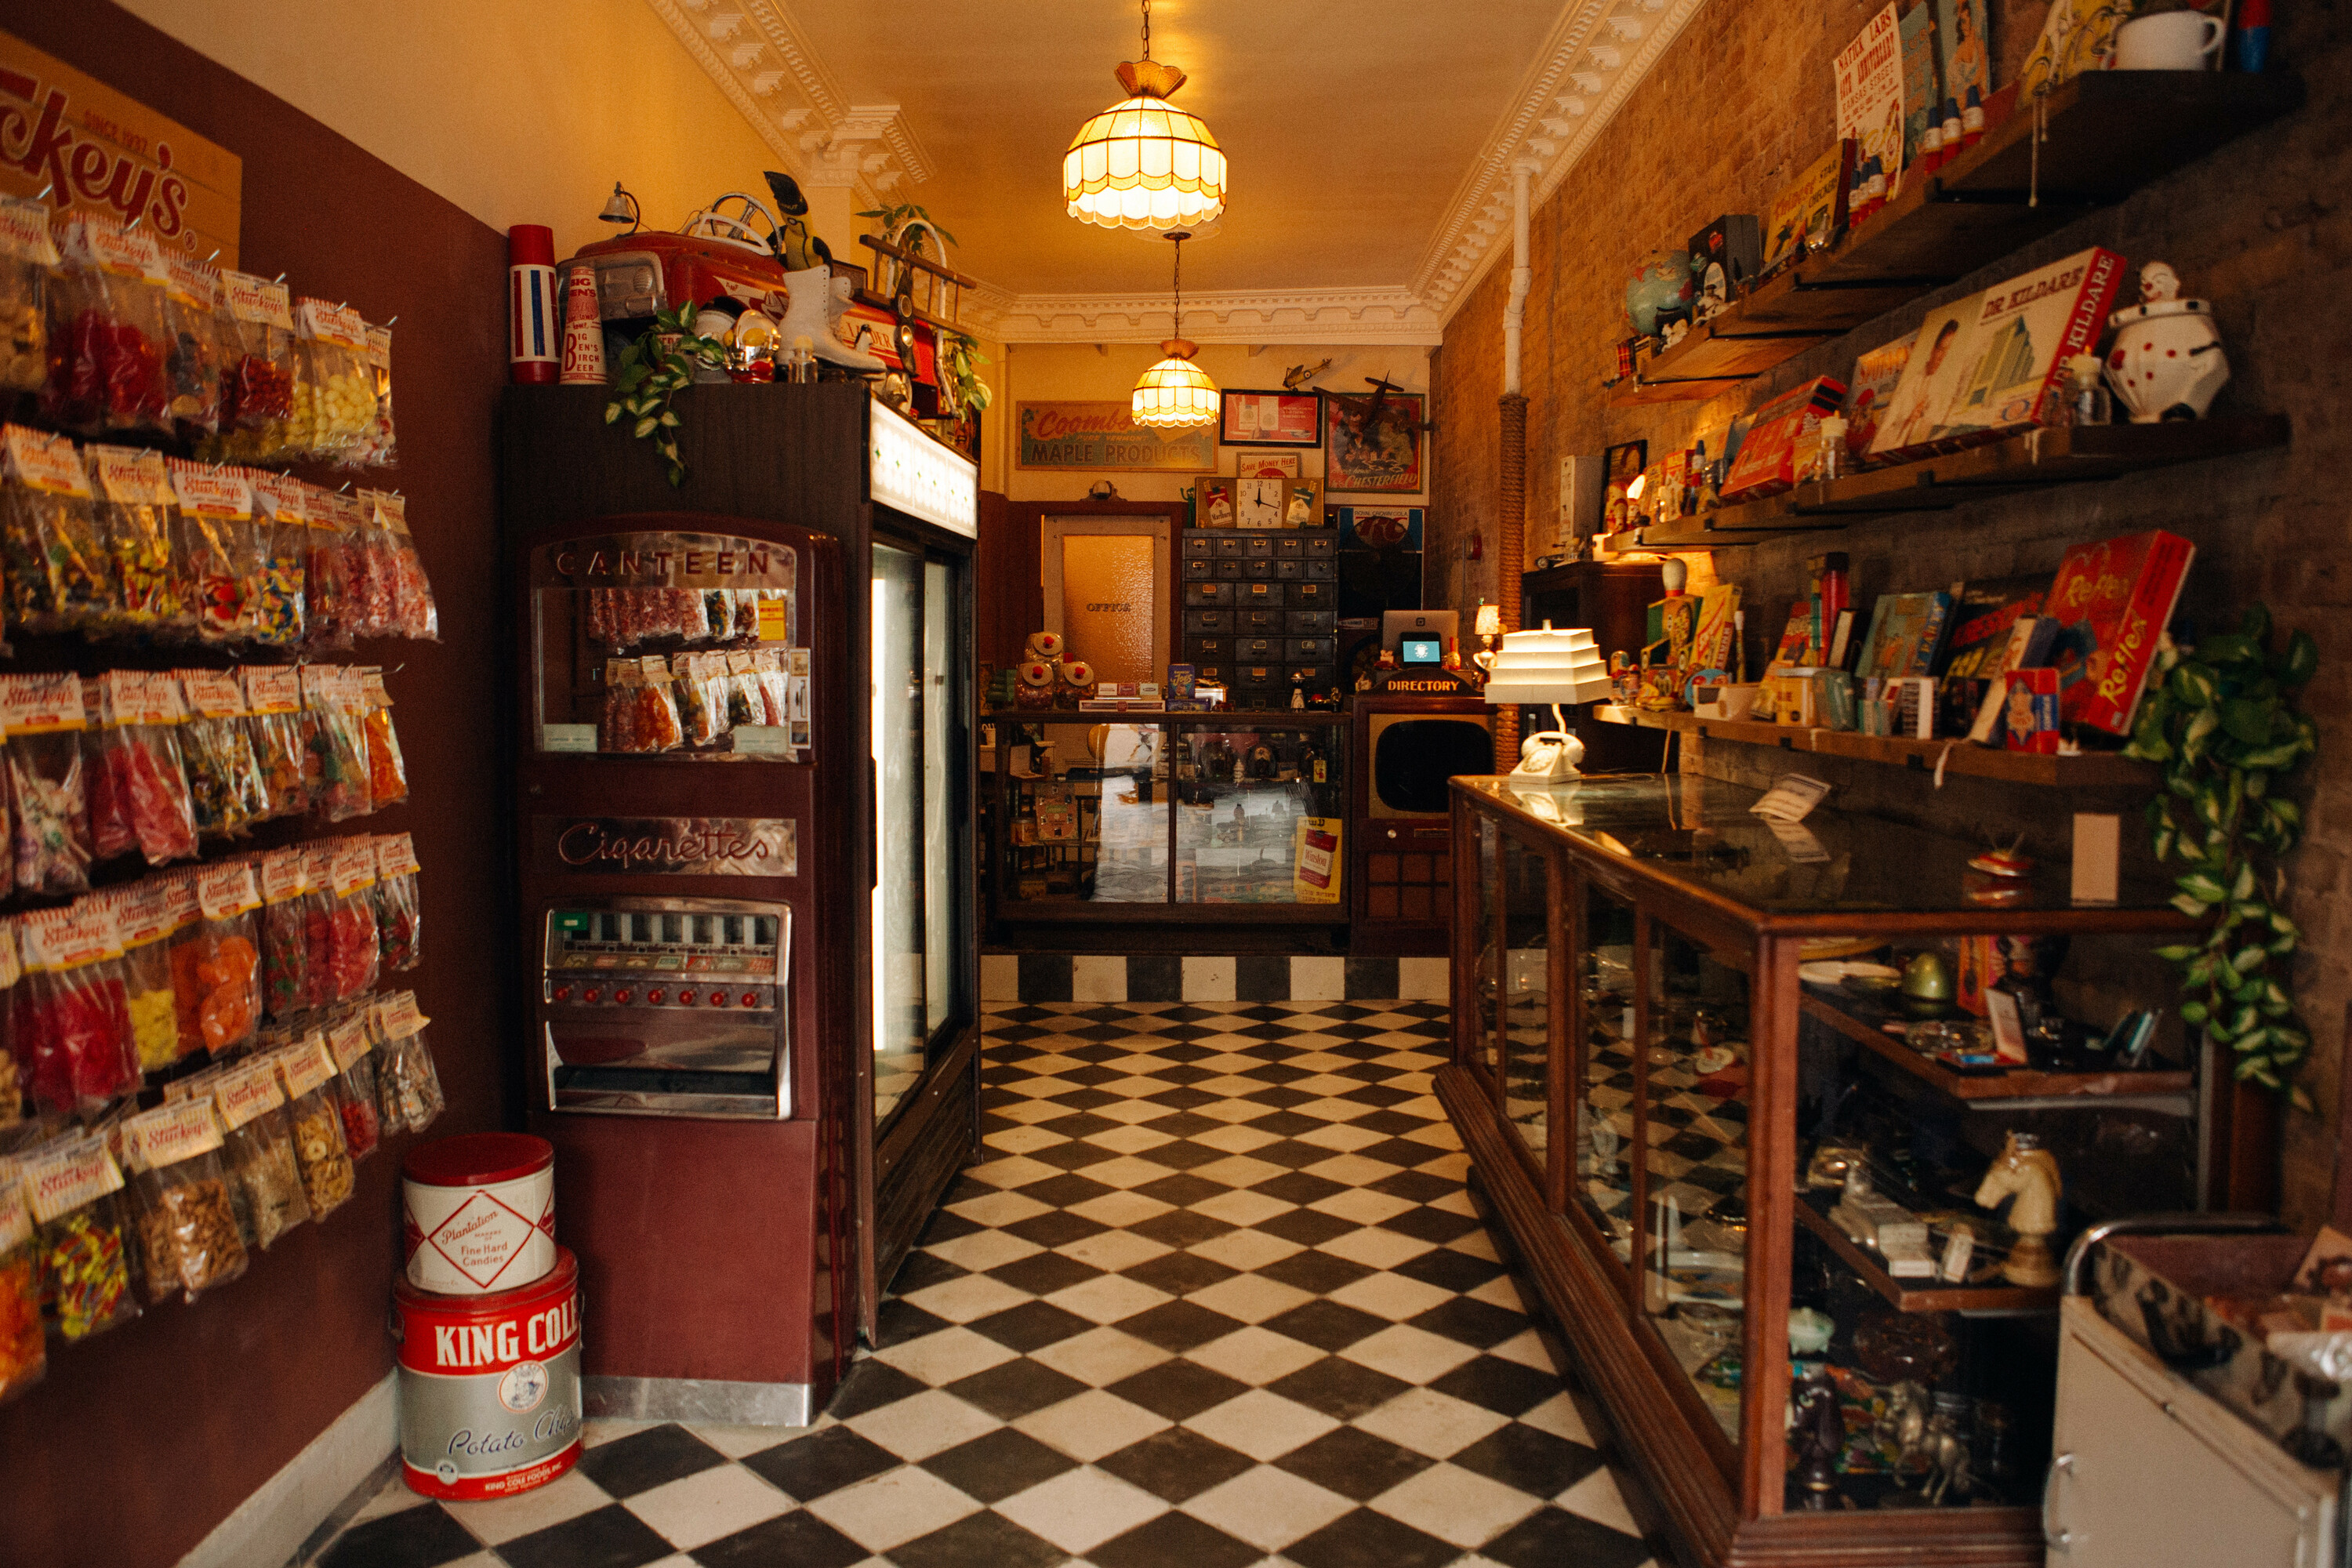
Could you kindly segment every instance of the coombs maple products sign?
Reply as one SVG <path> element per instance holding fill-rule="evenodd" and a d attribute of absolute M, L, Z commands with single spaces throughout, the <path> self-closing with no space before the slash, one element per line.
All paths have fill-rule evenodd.
<path fill-rule="evenodd" d="M 125 223 L 137 219 L 169 249 L 232 268 L 238 263 L 242 160 L 194 132 L 6 33 L 0 31 L 0 194 L 46 200 L 51 205 L 109 215 Z"/>
<path fill-rule="evenodd" d="M 1217 461 L 1216 431 L 1213 425 L 1171 432 L 1136 426 L 1131 420 L 1131 404 L 1122 401 L 1020 402 L 1018 467 L 1034 469 L 1181 472 L 1214 472 Z"/>

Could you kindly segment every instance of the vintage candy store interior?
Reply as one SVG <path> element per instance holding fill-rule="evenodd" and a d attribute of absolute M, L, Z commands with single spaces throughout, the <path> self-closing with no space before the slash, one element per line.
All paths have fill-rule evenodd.
<path fill-rule="evenodd" d="M 15 0 L 0 27 L 0 1563 L 109 1568 L 1440 1568 L 2325 1563 L 2352 1560 L 2352 1165 L 2346 1163 L 2347 642 L 2352 35 L 2309 0 L 1484 0 L 1483 5 L 653 0 L 319 7 L 264 0 Z"/>

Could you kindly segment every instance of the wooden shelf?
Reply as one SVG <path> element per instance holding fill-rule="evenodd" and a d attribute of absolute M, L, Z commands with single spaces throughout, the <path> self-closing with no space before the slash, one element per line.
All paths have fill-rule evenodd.
<path fill-rule="evenodd" d="M 2055 1310 L 2060 1298 L 2059 1288 L 2028 1288 L 2011 1285 L 1954 1285 L 1933 1279 L 1921 1281 L 1898 1279 L 1887 1273 L 1882 1259 L 1850 1239 L 1818 1208 L 1810 1194 L 1800 1194 L 1792 1210 L 1799 1223 L 1821 1239 L 1892 1306 L 1904 1312 Z"/>
<path fill-rule="evenodd" d="M 1876 1028 L 1874 1023 L 1808 985 L 1801 992 L 1801 1009 L 1948 1097 L 1962 1100 L 2189 1094 L 2194 1088 L 2192 1076 L 2185 1070 L 2119 1070 L 2084 1074 L 2047 1072 L 2023 1067 L 1995 1074 L 1958 1073 Z"/>
<path fill-rule="evenodd" d="M 2284 446 L 2290 437 L 2290 425 L 2284 416 L 2255 415 L 2165 423 L 2053 427 L 2033 430 L 1921 460 L 1874 468 L 1828 482 L 1812 482 L 1763 500 L 1717 508 L 1696 518 L 1640 531 L 1643 548 L 1704 548 L 1842 527 L 1859 519 L 1950 510 L 1973 501 L 2069 484 L 2109 480 L 2125 475 Z"/>
<path fill-rule="evenodd" d="M 1601 703 L 1591 710 L 1600 721 L 1801 752 L 1841 756 L 1933 773 L 1939 761 L 1948 773 L 2048 787 L 2069 788 L 2128 787 L 2153 789 L 2158 777 L 2155 765 L 2133 761 L 2116 752 L 2086 752 L 2072 756 L 2051 756 L 1977 746 L 1962 739 L 1910 740 L 1769 722 L 1709 719 L 1685 712 L 1663 713 Z"/>
<path fill-rule="evenodd" d="M 1832 247 L 1782 272 L 1645 363 L 1608 398 L 1613 405 L 1706 399 L 1993 261 L 2300 107 L 2304 84 L 2290 73 L 2089 72 L 2071 79 L 2036 106 L 2020 103 L 1973 148 L 1930 176 L 1912 178 L 1887 206 Z"/>

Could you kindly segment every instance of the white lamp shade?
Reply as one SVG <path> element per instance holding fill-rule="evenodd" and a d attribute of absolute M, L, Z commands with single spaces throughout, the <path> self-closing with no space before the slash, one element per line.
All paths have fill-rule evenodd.
<path fill-rule="evenodd" d="M 1505 635 L 1484 697 L 1489 704 L 1576 704 L 1601 700 L 1612 695 L 1612 686 L 1603 659 L 1589 629 L 1528 630 Z"/>
<path fill-rule="evenodd" d="M 1196 116 L 1165 100 L 1185 79 L 1182 72 L 1150 60 L 1122 64 L 1117 74 L 1130 96 L 1093 117 L 1083 125 L 1066 153 L 1063 189 L 1067 213 L 1081 221 L 1107 227 L 1159 230 L 1201 226 L 1214 221 L 1223 211 L 1227 182 L 1226 158 L 1207 126 Z"/>
<path fill-rule="evenodd" d="M 1184 428 L 1213 424 L 1219 420 L 1220 391 L 1212 381 L 1186 354 L 1173 353 L 1144 372 L 1131 394 L 1131 420 L 1135 425 L 1162 428 Z"/>
<path fill-rule="evenodd" d="M 1502 634 L 1502 627 L 1499 605 L 1486 604 L 1479 606 L 1476 613 L 1474 630 L 1475 635 L 1482 637 L 1496 637 Z"/>

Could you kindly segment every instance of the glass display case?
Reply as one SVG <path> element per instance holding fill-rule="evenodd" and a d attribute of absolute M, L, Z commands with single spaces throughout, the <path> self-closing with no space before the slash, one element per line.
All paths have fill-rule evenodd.
<path fill-rule="evenodd" d="M 1048 710 L 999 711 L 984 722 L 993 732 L 993 787 L 990 809 L 992 907 L 1000 920 L 1181 918 L 1188 910 L 1221 921 L 1344 921 L 1342 837 L 1347 731 L 1341 715 L 1298 711 L 1261 715 L 1233 712 L 1099 715 Z"/>
<path fill-rule="evenodd" d="M 2056 1360 L 2057 1257 L 2083 1226 L 2125 1213 L 2208 1207 L 2267 1152 L 2225 1114 L 2231 1096 L 2176 1037 L 2136 1028 L 2137 999 L 2170 994 L 2152 940 L 2189 926 L 2153 885 L 2105 905 L 2073 904 L 2063 864 L 2010 878 L 1983 871 L 1976 847 L 1825 805 L 1792 825 L 1751 815 L 1757 792 L 1700 778 L 1647 776 L 1517 793 L 1502 778 L 1454 779 L 1456 1050 L 1437 1088 L 1550 1310 L 1667 1514 L 1699 1562 L 2042 1563 L 2038 1507 L 2049 1453 Z"/>

